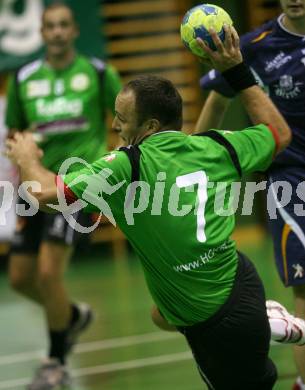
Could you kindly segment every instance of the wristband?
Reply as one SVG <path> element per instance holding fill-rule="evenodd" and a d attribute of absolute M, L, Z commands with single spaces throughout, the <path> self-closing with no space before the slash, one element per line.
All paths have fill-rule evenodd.
<path fill-rule="evenodd" d="M 223 72 L 222 71 L 222 75 L 226 81 L 235 92 L 239 92 L 243 90 L 252 86 L 257 85 L 257 83 L 249 67 L 243 62 L 242 62 Z"/>

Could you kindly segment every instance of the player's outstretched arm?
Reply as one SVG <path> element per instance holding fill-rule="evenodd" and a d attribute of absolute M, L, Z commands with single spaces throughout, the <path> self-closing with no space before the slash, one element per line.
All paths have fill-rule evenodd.
<path fill-rule="evenodd" d="M 277 132 L 278 136 L 278 147 L 277 152 L 279 153 L 288 146 L 291 141 L 291 131 L 287 123 L 276 107 L 267 95 L 258 86 L 254 86 L 244 90 L 240 92 L 241 100 L 253 124 L 258 124 L 263 123 L 271 126 Z"/>
<path fill-rule="evenodd" d="M 38 200 L 40 209 L 47 212 L 53 212 L 56 211 L 46 205 L 49 203 L 57 203 L 57 189 L 55 180 L 56 176 L 54 173 L 44 168 L 41 163 L 40 160 L 43 154 L 42 150 L 38 148 L 33 138 L 32 134 L 25 132 L 23 133 L 15 133 L 14 136 L 6 141 L 6 154 L 11 160 L 19 168 L 21 181 L 22 183 L 32 181 L 33 183 L 31 187 L 30 194 Z"/>
<path fill-rule="evenodd" d="M 277 148 L 278 153 L 288 146 L 291 140 L 291 131 L 286 121 L 268 96 L 256 85 L 253 76 L 250 71 L 243 62 L 243 60 L 239 45 L 239 37 L 235 29 L 231 26 L 225 26 L 226 38 L 224 44 L 220 39 L 214 30 L 210 30 L 211 36 L 217 49 L 216 51 L 211 50 L 201 39 L 197 38 L 198 43 L 201 47 L 208 57 L 208 64 L 222 73 L 223 76 L 236 93 L 240 94 L 242 102 L 253 123 L 258 124 L 262 123 L 267 125 L 271 125 L 275 129 L 278 143 Z"/>
<path fill-rule="evenodd" d="M 199 133 L 208 131 L 212 128 L 220 128 L 226 111 L 230 103 L 230 99 L 222 95 L 215 91 L 211 91 L 205 102 L 197 122 L 195 128 L 195 133 Z"/>

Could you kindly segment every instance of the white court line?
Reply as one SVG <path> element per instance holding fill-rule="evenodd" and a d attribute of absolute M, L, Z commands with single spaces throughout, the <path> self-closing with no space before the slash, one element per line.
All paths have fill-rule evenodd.
<path fill-rule="evenodd" d="M 189 360 L 193 357 L 190 351 L 187 351 L 179 353 L 165 355 L 161 355 L 147 358 L 131 360 L 127 361 L 107 364 L 98 366 L 82 368 L 78 369 L 72 370 L 72 377 L 75 378 L 86 376 L 101 374 L 123 370 L 127 370 L 152 366 L 163 364 L 167 364 L 180 361 Z M 0 382 L 0 389 L 15 389 L 28 384 L 30 379 L 31 378 L 20 378 L 22 379 L 4 381 Z"/>
<path fill-rule="evenodd" d="M 177 338 L 182 336 L 178 333 L 160 332 L 153 332 L 140 335 L 135 335 L 124 337 L 115 338 L 97 341 L 78 344 L 75 348 L 75 353 L 83 353 L 109 349 L 116 348 L 124 347 L 158 341 L 162 341 Z M 0 366 L 5 365 L 19 363 L 39 359 L 45 356 L 45 350 L 36 350 L 38 351 L 33 351 L 8 355 L 0 356 Z"/>
<path fill-rule="evenodd" d="M 76 345 L 74 353 L 80 354 L 81 353 L 91 352 L 101 350 L 124 347 L 157 341 L 169 340 L 181 337 L 180 333 L 158 332 L 153 332 L 151 333 L 115 338 L 91 342 L 83 343 Z M 45 356 L 45 350 L 36 350 L 38 351 L 33 351 L 8 355 L 0 356 L 0 366 L 25 362 L 40 359 Z M 271 346 L 277 346 L 275 347 L 286 345 L 278 342 L 271 341 Z"/>

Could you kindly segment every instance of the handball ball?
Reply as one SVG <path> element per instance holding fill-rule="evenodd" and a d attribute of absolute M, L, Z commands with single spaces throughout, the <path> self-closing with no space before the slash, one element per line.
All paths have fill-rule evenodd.
<path fill-rule="evenodd" d="M 233 25 L 231 18 L 225 10 L 218 6 L 210 4 L 202 4 L 192 8 L 187 12 L 183 18 L 180 29 L 181 37 L 183 44 L 194 54 L 200 57 L 206 57 L 206 55 L 197 43 L 196 38 L 200 38 L 213 50 L 217 50 L 210 35 L 208 29 L 213 28 L 223 42 L 225 38 L 224 24 Z"/>

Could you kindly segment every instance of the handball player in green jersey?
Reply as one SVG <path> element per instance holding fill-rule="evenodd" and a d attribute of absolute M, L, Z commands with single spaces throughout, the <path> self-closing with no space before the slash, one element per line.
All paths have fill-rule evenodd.
<path fill-rule="evenodd" d="M 272 388 L 276 380 L 276 369 L 269 357 L 270 327 L 266 311 L 264 289 L 252 263 L 236 249 L 235 243 L 230 237 L 234 227 L 234 215 L 220 215 L 215 204 L 217 183 L 236 183 L 244 173 L 265 169 L 272 161 L 275 155 L 289 144 L 291 133 L 288 125 L 270 100 L 258 86 L 249 70 L 243 62 L 239 47 L 239 38 L 233 27 L 226 27 L 226 41 L 222 43 L 214 31 L 210 31 L 218 51 L 212 52 L 199 40 L 200 44 L 209 57 L 211 65 L 220 71 L 234 90 L 239 93 L 244 106 L 254 123 L 253 127 L 236 132 L 213 130 L 203 135 L 190 136 L 182 133 L 182 99 L 170 81 L 156 76 L 143 76 L 129 82 L 117 96 L 113 127 L 129 146 L 110 153 L 83 169 L 66 174 L 62 170 L 57 176 L 40 163 L 41 152 L 29 134 L 16 134 L 13 140 L 7 140 L 7 154 L 19 168 L 22 181 L 33 180 L 41 183 L 41 190 L 31 193 L 40 203 L 41 210 L 52 211 L 50 204 L 64 203 L 63 212 L 80 204 L 87 212 L 101 211 L 117 223 L 129 239 L 141 261 L 148 287 L 155 303 L 153 319 L 159 326 L 180 331 L 187 339 L 202 377 L 209 389 L 254 390 Z M 291 316 L 280 306 L 275 303 L 273 316 L 278 329 L 284 323 L 283 340 L 294 342 L 304 342 L 304 324 Z"/>
<path fill-rule="evenodd" d="M 114 112 L 115 98 L 121 87 L 120 81 L 116 71 L 97 58 L 88 58 L 77 53 L 74 48 L 74 42 L 78 35 L 78 29 L 71 9 L 62 3 L 55 3 L 45 9 L 42 18 L 42 36 L 46 46 L 46 56 L 23 66 L 10 79 L 8 89 L 7 100 L 6 123 L 12 135 L 15 131 L 31 132 L 43 151 L 42 163 L 53 172 L 57 172 L 63 161 L 72 156 L 82 158 L 91 163 L 106 152 L 106 116 L 108 111 Z M 63 274 L 77 240 L 81 237 L 67 222 L 61 213 L 52 215 L 39 212 L 32 216 L 24 217 L 18 216 L 17 228 L 12 245 L 9 270 L 10 280 L 14 289 L 30 299 L 42 305 L 45 312 L 49 334 L 49 357 L 38 370 L 29 389 L 34 390 L 51 389 L 69 383 L 69 376 L 65 364 L 66 357 L 80 332 L 89 326 L 92 315 L 90 307 L 86 304 L 74 304 L 68 295 L 63 282 Z M 80 212 L 74 215 L 75 221 L 90 224 L 89 217 Z"/>

